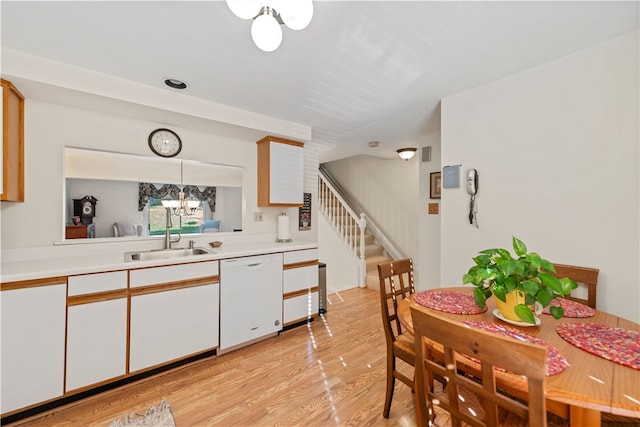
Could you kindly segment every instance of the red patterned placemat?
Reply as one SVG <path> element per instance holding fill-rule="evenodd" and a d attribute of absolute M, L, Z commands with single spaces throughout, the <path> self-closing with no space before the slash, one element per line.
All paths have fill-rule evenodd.
<path fill-rule="evenodd" d="M 640 332 L 636 332 L 624 329 L 596 323 L 562 323 L 557 328 L 557 333 L 564 339 L 570 343 L 583 350 L 616 363 L 636 369 L 640 371 Z"/>
<path fill-rule="evenodd" d="M 564 309 L 564 317 L 575 318 L 585 318 L 594 316 L 596 311 L 592 308 L 586 305 L 565 298 L 561 298 L 552 300 L 551 304 L 543 309 L 543 314 L 550 314 L 549 306 L 560 306 Z"/>
<path fill-rule="evenodd" d="M 414 301 L 426 307 L 455 314 L 478 314 L 484 312 L 488 308 L 480 309 L 476 304 L 472 295 L 449 290 L 433 289 L 414 294 Z"/>
<path fill-rule="evenodd" d="M 488 332 L 522 341 L 544 346 L 547 350 L 546 359 L 546 376 L 552 376 L 558 374 L 564 371 L 568 365 L 568 363 L 558 350 L 541 339 L 534 337 L 514 328 L 495 323 L 480 321 L 464 321 L 463 323 L 473 328 L 480 329 Z"/>

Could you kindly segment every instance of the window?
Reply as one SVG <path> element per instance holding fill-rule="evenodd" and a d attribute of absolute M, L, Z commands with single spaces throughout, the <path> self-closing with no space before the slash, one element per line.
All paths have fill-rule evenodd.
<path fill-rule="evenodd" d="M 193 216 L 180 216 L 171 214 L 171 224 L 172 222 L 171 234 L 189 234 L 200 233 L 204 216 L 202 200 L 201 205 Z M 166 209 L 162 205 L 160 199 L 149 197 L 149 235 L 164 235 L 166 226 Z"/>

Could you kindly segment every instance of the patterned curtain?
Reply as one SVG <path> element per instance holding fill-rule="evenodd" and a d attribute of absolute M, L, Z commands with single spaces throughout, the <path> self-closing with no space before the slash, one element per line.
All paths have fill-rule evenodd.
<path fill-rule="evenodd" d="M 139 185 L 139 192 L 138 211 L 142 211 L 147 204 L 150 198 L 162 199 L 168 196 L 172 199 L 177 200 L 179 197 L 180 187 L 172 184 L 165 184 L 158 188 L 157 189 L 153 183 L 141 183 Z M 193 196 L 199 200 L 205 200 L 208 204 L 212 212 L 215 212 L 216 200 L 216 187 L 205 187 L 202 191 L 196 186 L 186 185 L 183 190 L 185 194 L 185 197 Z"/>

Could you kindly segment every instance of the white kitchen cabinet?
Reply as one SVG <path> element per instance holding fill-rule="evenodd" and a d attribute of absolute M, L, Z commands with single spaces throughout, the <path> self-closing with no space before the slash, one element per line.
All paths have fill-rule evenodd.
<path fill-rule="evenodd" d="M 124 376 L 126 372 L 127 314 L 127 271 L 110 272 L 68 277 L 68 292 L 66 382 L 65 388 L 67 392 Z"/>
<path fill-rule="evenodd" d="M 302 206 L 304 189 L 304 144 L 296 141 L 270 136 L 257 141 L 258 147 L 258 206 Z"/>
<path fill-rule="evenodd" d="M 221 297 L 220 326 L 220 350 L 224 351 L 242 344 L 275 334 L 282 329 L 282 253 L 222 260 L 220 268 Z"/>
<path fill-rule="evenodd" d="M 217 348 L 219 340 L 219 308 L 220 296 L 218 278 L 218 261 L 143 269 L 130 271 L 131 302 L 130 313 L 130 372 L 145 370 Z"/>
<path fill-rule="evenodd" d="M 318 249 L 310 249 L 307 250 L 284 252 L 283 281 L 283 319 L 285 327 L 300 322 L 313 318 L 318 315 L 319 309 L 318 259 Z"/>
<path fill-rule="evenodd" d="M 1 346 L 2 350 L 1 367 L 1 406 L 3 414 L 63 395 L 64 377 L 66 291 L 66 278 L 49 283 L 39 282 L 31 286 L 12 288 L 12 284 L 3 284 L 1 295 Z"/>

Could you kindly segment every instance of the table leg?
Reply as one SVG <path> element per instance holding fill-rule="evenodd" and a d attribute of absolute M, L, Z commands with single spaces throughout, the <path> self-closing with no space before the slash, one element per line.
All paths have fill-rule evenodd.
<path fill-rule="evenodd" d="M 571 427 L 601 427 L 601 413 L 600 411 L 571 405 L 569 409 L 570 413 L 570 419 L 569 417 Z"/>

